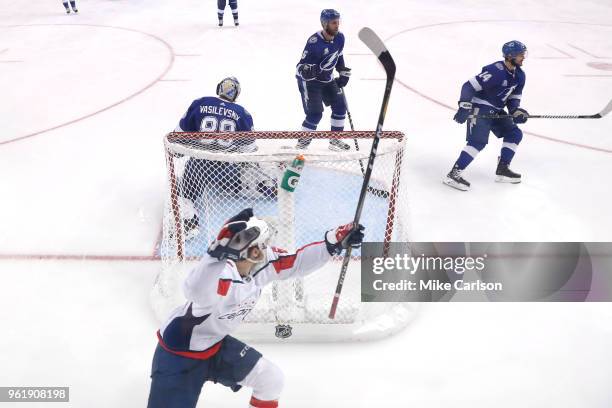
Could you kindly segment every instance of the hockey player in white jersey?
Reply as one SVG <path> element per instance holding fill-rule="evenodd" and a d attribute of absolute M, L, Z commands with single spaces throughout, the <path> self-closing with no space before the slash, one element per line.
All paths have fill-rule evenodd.
<path fill-rule="evenodd" d="M 158 332 L 158 343 L 153 360 L 151 376 L 152 380 L 148 403 L 149 408 L 195 407 L 203 384 L 207 381 L 219 383 L 237 392 L 242 386 L 253 389 L 249 408 L 276 408 L 283 388 L 283 374 L 280 368 L 249 346 L 230 336 L 255 306 L 265 285 L 273 281 L 302 277 L 316 271 L 337 254 L 350 246 L 356 248 L 362 244 L 364 226 L 348 224 L 326 232 L 320 241 L 311 243 L 290 254 L 268 246 L 274 232 L 266 222 L 254 216 L 252 209 L 246 209 L 227 221 L 201 261 L 188 275 L 183 285 L 186 303 L 174 310 Z"/>

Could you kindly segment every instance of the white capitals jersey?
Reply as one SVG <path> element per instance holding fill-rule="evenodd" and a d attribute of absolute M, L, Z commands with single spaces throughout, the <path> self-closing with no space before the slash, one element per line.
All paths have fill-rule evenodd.
<path fill-rule="evenodd" d="M 215 258 L 205 255 L 201 262 L 189 273 L 183 285 L 183 289 L 186 300 L 185 304 L 175 309 L 158 334 L 161 345 L 167 350 L 187 357 L 203 359 L 215 354 L 219 347 L 219 342 L 227 335 L 233 332 L 255 306 L 265 285 L 275 280 L 282 280 L 306 276 L 320 268 L 331 258 L 324 241 L 309 244 L 297 250 L 295 254 L 288 254 L 276 248 L 267 248 L 267 263 L 256 267 L 250 277 L 241 277 L 234 262 L 230 260 L 219 261 Z"/>

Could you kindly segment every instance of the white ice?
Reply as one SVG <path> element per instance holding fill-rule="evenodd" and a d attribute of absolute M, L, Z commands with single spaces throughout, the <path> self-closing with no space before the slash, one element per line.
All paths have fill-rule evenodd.
<path fill-rule="evenodd" d="M 293 73 L 307 36 L 317 30 L 320 9 L 334 6 L 343 14 L 342 29 L 347 36 L 346 63 L 354 72 L 346 93 L 358 130 L 375 127 L 383 85 L 381 69 L 355 34 L 365 24 L 385 38 L 399 68 L 384 129 L 405 131 L 408 141 L 403 183 L 409 184 L 409 195 L 402 197 L 413 241 L 611 241 L 612 117 L 596 120 L 532 120 L 522 127 L 526 134 L 511 168 L 525 175 L 521 185 L 495 184 L 493 173 L 501 142 L 494 138 L 465 174 L 474 188 L 465 194 L 440 183 L 464 144 L 464 128 L 451 120 L 461 84 L 484 65 L 499 59 L 501 43 L 515 38 L 529 45 L 523 106 L 533 113 L 586 114 L 598 112 L 612 97 L 612 4 L 609 0 L 575 1 L 338 1 L 287 2 L 266 0 L 240 1 L 240 28 L 233 28 L 228 9 L 225 28 L 216 27 L 215 1 L 109 0 L 79 1 L 79 15 L 66 15 L 60 1 L 0 2 L 0 292 L 0 386 L 70 385 L 72 407 L 129 407 L 146 405 L 156 326 L 147 297 L 160 264 L 153 254 L 160 230 L 165 182 L 162 136 L 172 129 L 192 99 L 212 93 L 219 78 L 235 74 L 242 83 L 241 101 L 252 113 L 258 130 L 298 130 L 303 116 Z M 608 304 L 480 304 L 428 304 L 410 328 L 385 341 L 358 344 L 256 345 L 259 350 L 282 367 L 288 378 L 281 406 L 296 407 L 518 407 L 611 407 L 612 309 Z M 235 394 L 219 385 L 205 385 L 199 407 L 244 407 L 250 395 L 246 390 Z"/>

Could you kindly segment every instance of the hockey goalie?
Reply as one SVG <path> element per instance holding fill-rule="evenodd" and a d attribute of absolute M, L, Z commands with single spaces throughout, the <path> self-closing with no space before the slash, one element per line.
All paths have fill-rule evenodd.
<path fill-rule="evenodd" d="M 335 255 L 350 247 L 360 248 L 364 235 L 364 226 L 347 224 L 325 232 L 322 240 L 305 245 L 292 254 L 269 246 L 275 231 L 267 222 L 255 216 L 249 207 L 227 221 L 197 266 L 189 272 L 183 284 L 186 302 L 173 311 L 158 332 L 158 343 L 153 359 L 151 376 L 152 380 L 148 403 L 149 408 L 196 407 L 203 384 L 210 381 L 224 385 L 236 392 L 242 387 L 252 388 L 249 408 L 276 408 L 283 388 L 283 374 L 280 368 L 249 346 L 230 335 L 240 324 L 255 306 L 265 285 L 274 281 L 303 277 L 314 272 L 325 264 Z"/>

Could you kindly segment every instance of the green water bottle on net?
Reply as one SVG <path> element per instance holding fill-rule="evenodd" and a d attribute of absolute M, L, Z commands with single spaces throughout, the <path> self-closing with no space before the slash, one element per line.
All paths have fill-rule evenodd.
<path fill-rule="evenodd" d="M 299 153 L 295 158 L 291 164 L 285 171 L 281 184 L 281 188 L 289 192 L 294 192 L 297 185 L 299 181 L 301 173 L 304 167 L 305 159 L 303 155 Z"/>

